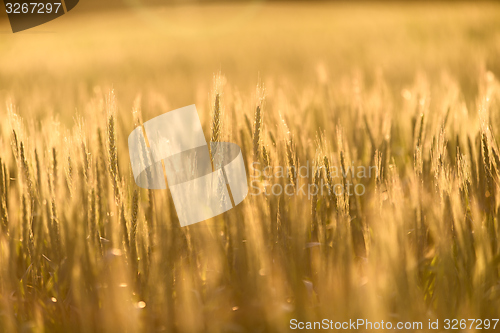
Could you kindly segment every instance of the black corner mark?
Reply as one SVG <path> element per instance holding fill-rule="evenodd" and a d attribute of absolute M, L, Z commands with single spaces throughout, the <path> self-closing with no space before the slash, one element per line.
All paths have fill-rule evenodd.
<path fill-rule="evenodd" d="M 78 4 L 79 0 L 26 0 L 22 1 L 18 0 L 4 0 L 5 10 L 8 16 L 12 30 L 14 33 L 35 27 L 36 26 L 46 23 L 63 15 L 72 9 Z"/>
<path fill-rule="evenodd" d="M 67 11 L 70 11 L 72 9 L 78 4 L 79 0 L 62 0 L 65 2 Z"/>

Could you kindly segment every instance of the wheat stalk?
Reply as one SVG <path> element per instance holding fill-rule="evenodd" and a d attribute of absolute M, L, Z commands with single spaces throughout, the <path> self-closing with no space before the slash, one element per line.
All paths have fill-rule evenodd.
<path fill-rule="evenodd" d="M 220 141 L 221 135 L 222 125 L 221 112 L 220 99 L 220 95 L 218 92 L 215 97 L 215 100 L 213 108 L 212 127 L 211 126 L 212 132 L 211 141 L 216 142 Z"/>

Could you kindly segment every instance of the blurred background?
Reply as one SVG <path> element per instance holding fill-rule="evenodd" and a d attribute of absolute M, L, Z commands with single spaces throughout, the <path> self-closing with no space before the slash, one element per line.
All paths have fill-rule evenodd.
<path fill-rule="evenodd" d="M 369 85 L 378 73 L 384 75 L 389 87 L 397 93 L 412 81 L 418 71 L 424 71 L 434 80 L 446 72 L 454 72 L 467 99 L 472 102 L 477 91 L 477 72 L 482 67 L 500 75 L 500 5 L 492 2 L 417 2 L 411 1 L 365 2 L 239 1 L 233 2 L 203 1 L 110 1 L 84 0 L 72 11 L 60 18 L 38 27 L 13 34 L 2 10 L 0 26 L 0 95 L 13 95 L 22 90 L 24 96 L 28 92 L 43 104 L 29 108 L 34 113 L 47 112 L 43 99 L 57 101 L 56 110 L 74 110 L 79 101 L 86 100 L 96 86 L 113 86 L 122 97 L 123 107 L 130 107 L 135 96 L 142 91 L 155 91 L 165 96 L 173 108 L 189 104 L 201 96 L 206 97 L 214 73 L 221 71 L 231 83 L 243 90 L 254 89 L 258 77 L 282 84 L 292 78 L 296 90 L 318 80 L 317 67 L 322 67 L 332 84 L 357 71 L 363 74 L 363 79 Z M 49 92 L 36 90 L 49 83 L 54 88 Z M 183 86 L 181 91 L 169 95 L 169 89 Z"/>

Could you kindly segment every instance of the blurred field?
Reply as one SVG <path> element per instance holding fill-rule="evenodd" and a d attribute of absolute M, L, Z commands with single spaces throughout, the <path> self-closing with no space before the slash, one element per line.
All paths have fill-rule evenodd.
<path fill-rule="evenodd" d="M 469 100 L 477 91 L 477 72 L 482 65 L 497 74 L 500 70 L 498 57 L 500 12 L 498 4 L 441 3 L 421 5 L 417 3 L 364 4 L 292 3 L 267 4 L 262 2 L 253 2 L 249 4 L 157 7 L 134 10 L 107 11 L 93 14 L 86 11 L 79 15 L 77 11 L 40 27 L 13 35 L 4 21 L 0 27 L 1 76 L 0 87 L 3 94 L 22 90 L 24 96 L 42 94 L 53 108 L 72 110 L 90 97 L 94 86 L 114 86 L 120 97 L 120 105 L 128 109 L 135 95 L 140 92 L 159 92 L 175 106 L 183 106 L 195 100 L 201 88 L 208 89 L 212 74 L 220 69 L 232 84 L 247 92 L 256 84 L 258 74 L 281 85 L 288 79 L 299 92 L 307 85 L 316 82 L 316 67 L 319 62 L 325 63 L 331 81 L 337 82 L 359 69 L 368 82 L 372 82 L 377 70 L 382 70 L 390 88 L 396 93 L 413 80 L 417 71 L 422 70 L 433 80 L 439 78 L 443 72 L 453 73 Z M 33 113 L 49 106 L 32 105 Z M 51 86 L 50 91 L 36 92 L 41 86 Z"/>
<path fill-rule="evenodd" d="M 0 21 L 0 155 L 0 332 L 288 332 L 291 317 L 303 321 L 327 318 L 337 321 L 361 318 L 376 321 L 422 321 L 425 325 L 429 319 L 492 319 L 500 317 L 499 243 L 500 119 L 500 4 L 491 3 L 252 3 L 132 8 L 101 12 L 75 11 L 43 26 L 12 35 L 6 21 Z M 127 135 L 140 123 L 163 113 L 195 102 L 207 136 L 237 143 L 242 149 L 248 172 L 254 160 L 265 166 L 299 166 L 308 163 L 326 170 L 344 165 L 379 166 L 382 174 L 372 178 L 330 177 L 324 172 L 312 174 L 301 183 L 361 183 L 367 188 L 364 196 L 249 196 L 241 205 L 220 217 L 180 229 L 169 192 L 138 189 L 132 177 L 127 147 Z M 295 182 L 294 175 L 273 181 L 284 185 Z M 258 178 L 259 187 L 270 180 Z"/>

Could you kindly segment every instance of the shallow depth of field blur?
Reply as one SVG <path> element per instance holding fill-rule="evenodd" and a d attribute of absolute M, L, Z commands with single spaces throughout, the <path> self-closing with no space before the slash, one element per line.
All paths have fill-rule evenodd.
<path fill-rule="evenodd" d="M 451 2 L 251 2 L 150 6 L 91 7 L 97 2 L 81 2 L 71 13 L 44 25 L 13 35 L 5 17 L 0 16 L 0 332 L 288 332 L 292 317 L 302 321 L 365 319 L 376 321 L 407 322 L 452 319 L 494 319 L 500 317 L 500 4 Z M 251 165 L 297 167 L 308 164 L 324 170 L 300 179 L 299 184 L 355 182 L 366 187 L 365 195 L 251 195 L 233 210 L 205 222 L 180 228 L 169 190 L 143 190 L 134 185 L 126 140 L 133 128 L 159 114 L 195 103 L 207 138 L 237 143 L 242 149 L 249 177 L 255 186 L 298 184 L 293 174 L 279 179 L 251 178 Z M 380 166 L 381 173 L 370 178 L 330 177 L 326 170 L 351 166 Z"/>

